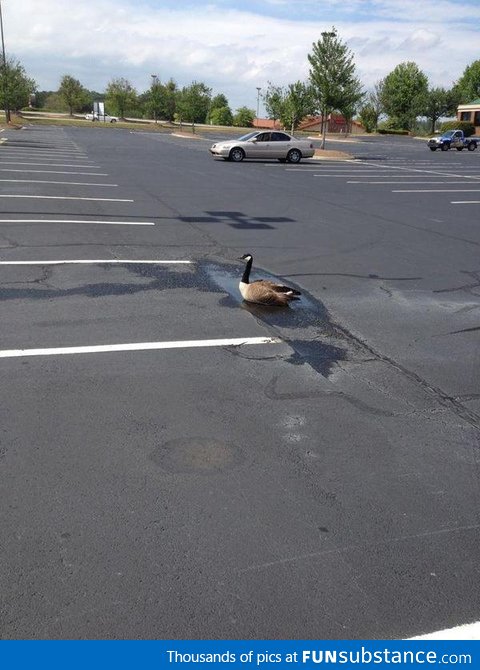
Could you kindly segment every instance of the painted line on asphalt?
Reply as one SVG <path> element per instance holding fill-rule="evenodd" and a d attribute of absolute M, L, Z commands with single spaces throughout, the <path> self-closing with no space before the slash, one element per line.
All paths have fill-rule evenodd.
<path fill-rule="evenodd" d="M 58 167 L 69 167 L 91 169 L 101 169 L 100 166 L 84 164 L 80 163 L 72 164 L 47 163 L 39 162 L 35 162 L 27 161 L 29 162 L 19 161 L 5 161 L 1 160 L 0 163 L 2 165 L 33 165 L 37 166 Z"/>
<path fill-rule="evenodd" d="M 43 149 L 28 149 L 16 147 L 7 147 L 2 149 L 0 153 L 1 156 L 17 156 L 23 158 L 33 158 L 46 159 L 50 157 L 58 159 L 78 159 L 88 161 L 88 155 L 82 152 L 78 152 L 70 150 L 63 151 Z"/>
<path fill-rule="evenodd" d="M 117 202 L 132 203 L 135 201 L 132 199 L 123 199 L 101 198 L 84 197 L 64 196 L 36 195 L 10 194 L 0 194 L 0 198 L 11 199 L 37 199 L 60 200 L 90 201 L 109 202 Z"/>
<path fill-rule="evenodd" d="M 431 174 L 436 176 L 445 178 L 449 177 L 454 178 L 458 178 L 471 179 L 478 180 L 478 176 L 472 176 L 468 175 L 449 172 L 445 172 L 437 170 L 417 169 L 410 167 L 405 167 L 381 164 L 368 163 L 364 163 L 372 167 L 382 168 L 401 171 L 408 172 L 424 174 Z"/>
<path fill-rule="evenodd" d="M 263 344 L 277 344 L 282 342 L 281 339 L 273 337 L 249 337 L 243 338 L 197 340 L 131 343 L 104 345 L 47 348 L 6 350 L 0 350 L 0 358 L 10 358 L 43 356 L 64 355 L 98 353 L 105 353 L 127 351 L 138 351 L 194 348 L 236 346 Z"/>
<path fill-rule="evenodd" d="M 473 200 L 471 201 L 451 201 L 451 204 L 480 204 L 480 200 Z"/>
<path fill-rule="evenodd" d="M 97 173 L 74 171 L 68 171 L 46 170 L 17 169 L 13 168 L 0 168 L 0 172 L 30 173 L 51 174 L 73 175 L 96 176 L 109 176 L 108 173 Z"/>
<path fill-rule="evenodd" d="M 54 219 L 0 219 L 0 224 L 35 224 L 39 223 L 62 224 L 85 224 L 108 225 L 142 226 L 154 226 L 155 222 L 139 222 L 115 221 L 93 220 Z"/>
<path fill-rule="evenodd" d="M 423 184 L 455 184 L 460 185 L 471 184 L 471 182 L 445 181 L 413 181 L 409 182 L 397 181 L 347 181 L 348 184 L 383 184 L 387 185 L 400 184 L 406 185 Z"/>
<path fill-rule="evenodd" d="M 20 265 L 28 266 L 32 265 L 34 266 L 74 264 L 192 264 L 192 261 L 188 260 L 145 260 L 141 259 L 137 260 L 117 259 L 81 259 L 75 260 L 57 260 L 35 261 L 0 261 L 0 266 L 9 265 L 19 266 Z"/>
<path fill-rule="evenodd" d="M 11 183 L 34 183 L 43 184 L 66 185 L 86 186 L 103 187 L 118 187 L 118 184 L 98 183 L 81 182 L 65 181 L 41 180 L 29 179 L 0 179 L 0 182 Z"/>
<path fill-rule="evenodd" d="M 434 632 L 427 634 L 413 637 L 408 639 L 417 640 L 426 640 L 430 639 L 445 640 L 480 640 L 480 622 L 474 622 L 472 623 L 459 626 L 452 628 Z"/>
<path fill-rule="evenodd" d="M 403 189 L 401 190 L 392 190 L 391 193 L 452 193 L 459 192 L 457 193 L 470 192 L 480 192 L 480 189 L 411 189 L 407 190 Z"/>

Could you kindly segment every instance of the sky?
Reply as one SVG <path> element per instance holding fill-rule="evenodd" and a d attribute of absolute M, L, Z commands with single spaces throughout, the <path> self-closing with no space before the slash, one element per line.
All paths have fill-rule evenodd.
<path fill-rule="evenodd" d="M 1 0 L 6 51 L 23 65 L 28 75 L 36 81 L 39 90 L 57 90 L 62 76 L 71 74 L 90 90 L 103 91 L 113 78 L 124 77 L 141 93 L 149 88 L 154 74 L 163 82 L 173 78 L 181 88 L 195 80 L 207 84 L 214 94 L 225 93 L 233 111 L 244 105 L 256 110 L 258 86 L 265 92 L 268 82 L 283 86 L 298 80 L 307 81 L 309 68 L 307 56 L 323 31 L 334 28 L 353 54 L 357 73 L 366 91 L 403 61 L 414 61 L 427 76 L 431 86 L 449 87 L 461 76 L 467 65 L 480 58 L 480 0 L 218 0 L 210 2 L 179 0 Z"/>

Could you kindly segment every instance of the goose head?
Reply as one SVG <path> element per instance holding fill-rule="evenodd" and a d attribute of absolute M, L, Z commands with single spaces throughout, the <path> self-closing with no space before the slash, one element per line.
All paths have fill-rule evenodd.
<path fill-rule="evenodd" d="M 248 262 L 249 261 L 254 259 L 250 253 L 247 253 L 243 255 L 237 260 L 243 260 Z"/>

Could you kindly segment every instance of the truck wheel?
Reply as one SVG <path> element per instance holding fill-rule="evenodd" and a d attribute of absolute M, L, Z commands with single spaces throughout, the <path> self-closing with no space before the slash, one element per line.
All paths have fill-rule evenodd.
<path fill-rule="evenodd" d="M 441 150 L 444 151 L 448 151 L 450 149 L 450 145 L 448 143 L 444 143 L 443 145 L 442 143 Z"/>
<path fill-rule="evenodd" d="M 468 149 L 469 151 L 473 151 L 475 150 L 477 145 L 476 144 L 475 142 L 470 142 L 468 145 Z"/>
<path fill-rule="evenodd" d="M 432 151 L 436 151 L 437 149 L 437 147 L 430 147 L 431 152 Z"/>

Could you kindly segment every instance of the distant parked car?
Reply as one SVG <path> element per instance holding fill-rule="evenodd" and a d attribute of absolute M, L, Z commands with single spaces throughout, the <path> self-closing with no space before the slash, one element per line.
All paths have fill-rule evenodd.
<path fill-rule="evenodd" d="M 220 141 L 211 146 L 210 151 L 213 156 L 240 163 L 244 158 L 263 159 L 277 159 L 281 162 L 299 163 L 302 158 L 311 158 L 314 154 L 314 146 L 310 141 L 300 140 L 282 131 L 253 131 L 235 140 Z"/>
<path fill-rule="evenodd" d="M 86 120 L 95 121 L 100 121 L 108 123 L 114 123 L 118 121 L 118 117 L 114 116 L 106 115 L 100 115 L 92 113 L 88 113 L 84 116 Z"/>

